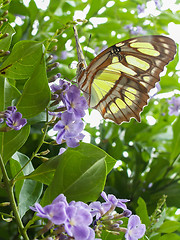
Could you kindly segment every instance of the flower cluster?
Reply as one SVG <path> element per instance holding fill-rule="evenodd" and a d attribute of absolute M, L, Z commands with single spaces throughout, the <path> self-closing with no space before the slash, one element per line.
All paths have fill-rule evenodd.
<path fill-rule="evenodd" d="M 5 118 L 7 126 L 11 129 L 18 130 L 20 130 L 27 122 L 28 121 L 24 118 L 22 118 L 22 114 L 19 112 L 17 112 L 17 108 L 15 106 L 11 106 L 7 108 L 8 109 L 2 112 L 0 112 L 0 122 L 1 124 L 4 120 Z"/>
<path fill-rule="evenodd" d="M 53 234 L 51 230 L 51 236 L 55 236 L 58 240 L 62 239 L 89 240 L 94 240 L 96 235 L 101 238 L 102 229 L 103 230 L 110 232 L 113 234 L 120 234 L 120 232 L 125 233 L 125 238 L 128 240 L 137 240 L 142 237 L 145 233 L 146 228 L 144 224 L 142 224 L 140 218 L 136 215 L 132 215 L 131 211 L 127 209 L 126 203 L 130 200 L 124 199 L 118 199 L 112 194 L 107 195 L 103 191 L 101 195 L 104 199 L 106 201 L 102 203 L 98 201 L 93 202 L 88 205 L 80 201 L 78 202 L 73 201 L 68 203 L 65 196 L 61 194 L 49 205 L 43 207 L 38 203 L 35 204 L 35 207 L 29 207 L 34 211 L 36 211 L 39 217 L 48 219 L 49 221 L 44 229 L 46 229 L 44 233 L 48 231 L 50 228 L 53 229 Z M 123 218 L 129 217 L 127 228 L 124 227 Z M 117 207 L 122 209 L 122 213 L 116 213 L 114 209 Z"/>
<path fill-rule="evenodd" d="M 138 14 L 144 13 L 146 5 L 144 4 L 140 5 L 138 4 L 137 8 Z"/>
<path fill-rule="evenodd" d="M 58 84 L 55 84 L 51 85 L 52 96 L 52 100 L 54 100 L 54 101 L 51 106 L 58 104 L 59 104 L 58 108 L 54 112 L 50 112 L 51 115 L 55 115 L 56 117 L 60 119 L 54 126 L 53 130 L 58 131 L 56 141 L 59 145 L 60 144 L 64 141 L 66 141 L 67 146 L 73 148 L 78 146 L 79 145 L 79 141 L 83 139 L 84 135 L 81 133 L 84 128 L 84 124 L 81 118 L 85 116 L 85 111 L 88 107 L 87 103 L 84 97 L 80 95 L 80 91 L 77 86 L 73 85 L 71 85 L 66 81 L 60 79 Z"/>
<path fill-rule="evenodd" d="M 124 28 L 125 29 L 130 31 L 130 34 L 135 35 L 144 34 L 147 32 L 144 30 L 143 29 L 141 26 L 137 26 L 135 27 L 131 24 L 127 24 L 129 25 L 125 25 Z"/>
<path fill-rule="evenodd" d="M 175 97 L 173 96 L 171 100 L 168 100 L 169 105 L 170 103 L 169 110 L 169 115 L 173 115 L 178 116 L 180 113 L 180 97 Z"/>
<path fill-rule="evenodd" d="M 161 7 L 161 4 L 159 0 L 154 0 L 155 5 L 160 11 Z"/>

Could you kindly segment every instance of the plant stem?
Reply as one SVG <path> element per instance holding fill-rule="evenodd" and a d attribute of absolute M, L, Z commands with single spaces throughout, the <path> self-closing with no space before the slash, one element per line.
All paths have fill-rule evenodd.
<path fill-rule="evenodd" d="M 13 190 L 13 186 L 9 178 L 2 158 L 0 154 L 0 165 L 2 172 L 5 186 L 8 194 L 9 200 L 10 201 L 12 210 L 13 210 L 14 216 L 18 226 L 20 234 L 23 236 L 24 240 L 29 240 L 29 238 L 27 234 L 23 224 L 20 217 L 16 203 Z"/>
<path fill-rule="evenodd" d="M 34 153 L 33 151 L 31 158 L 26 163 L 13 178 L 12 181 L 13 184 L 18 176 L 22 171 L 32 160 L 36 155 L 41 147 L 43 145 L 44 141 L 49 125 L 47 124 L 45 127 L 44 132 L 42 138 L 37 147 L 35 151 Z M 48 111 L 46 111 L 46 122 L 48 122 Z"/>

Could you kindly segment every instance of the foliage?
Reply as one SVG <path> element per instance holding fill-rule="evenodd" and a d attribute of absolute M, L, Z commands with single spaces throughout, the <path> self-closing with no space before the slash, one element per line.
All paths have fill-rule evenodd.
<path fill-rule="evenodd" d="M 22 239 L 19 234 L 26 239 L 33 239 L 39 229 L 32 226 L 38 218 L 28 209 L 38 201 L 44 206 L 49 203 L 62 192 L 70 202 L 71 200 L 88 202 L 97 200 L 104 188 L 106 193 L 113 193 L 117 198 L 131 199 L 127 206 L 135 214 L 139 215 L 147 230 L 145 239 L 155 240 L 180 239 L 180 228 L 178 210 L 180 206 L 180 116 L 168 115 L 168 101 L 173 95 L 177 97 L 180 93 L 179 70 L 177 66 L 179 61 L 179 51 L 173 61 L 169 63 L 162 75 L 160 83 L 161 90 L 153 95 L 141 115 L 141 124 L 132 119 L 129 123 L 123 123 L 119 126 L 109 121 L 101 120 L 99 125 L 93 125 L 87 120 L 85 130 L 90 136 L 90 143 L 82 143 L 76 148 L 68 148 L 65 153 L 58 155 L 60 146 L 56 144 L 51 133 L 53 126 L 48 110 L 51 98 L 48 82 L 60 71 L 62 78 L 73 80 L 76 74 L 72 62 L 77 60 L 73 27 L 75 23 L 88 64 L 105 45 L 111 46 L 119 41 L 133 37 L 132 32 L 124 27 L 130 24 L 135 28 L 140 25 L 147 35 L 154 34 L 161 34 L 168 35 L 168 28 L 180 23 L 180 11 L 164 5 L 159 10 L 153 1 L 136 0 L 112 1 L 107 0 L 67 1 L 63 0 L 59 1 L 51 0 L 46 10 L 37 7 L 38 1 L 30 0 L 28 7 L 20 0 L 0 1 L 1 26 L 0 41 L 0 111 L 5 111 L 8 106 L 16 106 L 18 111 L 28 120 L 28 124 L 18 131 L 0 132 L 0 143 L 1 167 L 0 176 L 2 180 L 0 195 L 1 202 L 0 211 L 2 216 L 0 234 L 2 239 Z M 103 232 L 101 239 L 124 239 L 109 233 Z M 138 14 L 137 5 L 147 4 L 145 13 Z M 12 191 L 14 191 L 16 202 L 12 204 Z M 76 20 L 83 15 L 87 22 Z M 15 215 L 16 203 L 19 213 L 19 218 Z M 91 120 L 94 111 L 88 110 Z M 11 207 L 4 203 L 11 201 Z M 67 57 L 62 57 L 63 51 Z M 14 219 L 18 222 L 18 229 Z M 20 219 L 26 227 L 24 229 Z M 10 186 L 11 193 L 6 185 Z M 28 237 L 26 231 L 29 227 Z M 152 5 L 155 10 L 150 10 Z"/>

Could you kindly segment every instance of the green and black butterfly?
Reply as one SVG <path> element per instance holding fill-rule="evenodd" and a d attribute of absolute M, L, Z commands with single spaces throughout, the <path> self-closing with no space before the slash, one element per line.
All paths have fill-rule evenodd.
<path fill-rule="evenodd" d="M 90 107 L 99 110 L 104 119 L 109 119 L 118 124 L 122 123 L 124 121 L 128 121 L 133 117 L 138 121 L 140 121 L 140 113 L 145 105 L 147 105 L 148 93 L 151 89 L 155 87 L 155 83 L 160 80 L 159 75 L 163 70 L 165 65 L 167 65 L 173 59 L 176 52 L 176 46 L 174 41 L 167 37 L 159 35 L 151 35 L 149 36 L 144 36 L 132 38 L 118 43 L 108 48 L 95 57 L 87 68 L 82 55 L 82 51 L 77 39 L 76 40 L 78 52 L 79 68 L 78 66 L 77 82 L 85 97 Z M 75 37 L 77 37 L 77 33 L 75 28 Z"/>

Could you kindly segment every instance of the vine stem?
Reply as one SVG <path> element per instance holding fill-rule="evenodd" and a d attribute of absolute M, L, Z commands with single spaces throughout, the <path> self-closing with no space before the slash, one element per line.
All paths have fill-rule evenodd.
<path fill-rule="evenodd" d="M 13 179 L 11 180 L 13 184 L 18 176 L 22 171 L 32 160 L 36 155 L 41 147 L 43 145 L 44 141 L 49 125 L 47 124 L 45 127 L 44 132 L 42 138 L 35 151 L 36 152 L 33 152 L 31 157 L 26 163 L 13 178 Z M 48 109 L 46 112 L 46 122 L 48 122 Z"/>
<path fill-rule="evenodd" d="M 23 236 L 24 240 L 29 240 L 29 238 L 22 222 L 20 217 L 16 203 L 14 194 L 13 190 L 13 186 L 11 181 L 8 176 L 3 160 L 1 154 L 0 156 L 0 165 L 2 172 L 5 186 L 8 194 L 9 200 L 10 201 L 12 210 L 13 210 L 14 216 L 18 226 L 20 234 Z"/>

